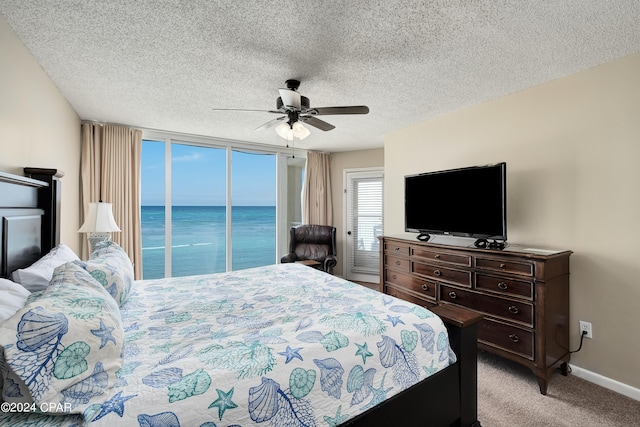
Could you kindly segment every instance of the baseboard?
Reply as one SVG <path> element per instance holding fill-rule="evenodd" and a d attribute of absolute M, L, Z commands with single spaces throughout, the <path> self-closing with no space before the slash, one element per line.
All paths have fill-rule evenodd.
<path fill-rule="evenodd" d="M 571 364 L 571 373 L 575 376 L 616 392 L 638 401 L 640 401 L 640 389 L 633 387 L 612 379 Z"/>

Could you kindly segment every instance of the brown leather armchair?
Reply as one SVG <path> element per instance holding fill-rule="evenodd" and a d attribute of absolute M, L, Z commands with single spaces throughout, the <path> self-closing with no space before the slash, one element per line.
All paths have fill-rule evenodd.
<path fill-rule="evenodd" d="M 281 258 L 281 263 L 286 263 L 309 260 L 316 261 L 320 264 L 310 266 L 333 275 L 333 268 L 337 265 L 336 254 L 336 228 L 331 226 L 306 224 L 295 226 L 290 228 L 290 232 L 289 253 Z"/>

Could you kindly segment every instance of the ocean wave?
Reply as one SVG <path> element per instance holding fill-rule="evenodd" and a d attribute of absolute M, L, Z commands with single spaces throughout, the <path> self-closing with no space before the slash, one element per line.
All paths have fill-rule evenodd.
<path fill-rule="evenodd" d="M 211 242 L 205 242 L 203 243 L 184 244 L 176 245 L 172 245 L 171 248 L 179 248 L 197 246 L 203 246 L 212 245 L 215 243 Z M 165 246 L 158 246 L 154 247 L 143 247 L 142 250 L 156 250 L 165 249 Z"/>

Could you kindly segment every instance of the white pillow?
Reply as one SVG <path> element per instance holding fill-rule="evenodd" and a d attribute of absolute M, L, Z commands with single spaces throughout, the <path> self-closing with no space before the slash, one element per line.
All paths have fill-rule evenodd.
<path fill-rule="evenodd" d="M 24 306 L 26 300 L 30 294 L 30 292 L 22 286 L 9 280 L 0 278 L 0 322 L 1 322 L 9 318 Z"/>
<path fill-rule="evenodd" d="M 59 244 L 46 255 L 27 268 L 17 270 L 12 273 L 11 279 L 25 287 L 29 291 L 34 292 L 42 290 L 46 288 L 52 278 L 55 268 L 70 261 L 79 260 L 78 256 L 67 246 L 63 244 Z"/>

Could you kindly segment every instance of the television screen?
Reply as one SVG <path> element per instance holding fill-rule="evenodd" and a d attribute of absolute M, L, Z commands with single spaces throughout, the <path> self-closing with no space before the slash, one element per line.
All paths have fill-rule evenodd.
<path fill-rule="evenodd" d="M 425 234 L 445 234 L 483 239 L 506 240 L 506 162 L 493 165 L 463 168 L 405 176 L 405 230 Z"/>

